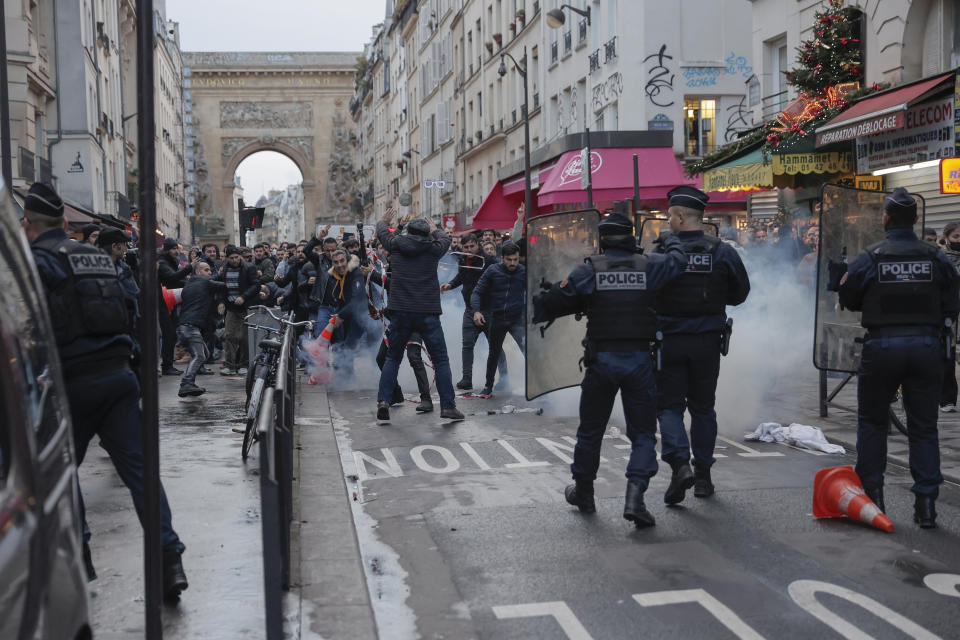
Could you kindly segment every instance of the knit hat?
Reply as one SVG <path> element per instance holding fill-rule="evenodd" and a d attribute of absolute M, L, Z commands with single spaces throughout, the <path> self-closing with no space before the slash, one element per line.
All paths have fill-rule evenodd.
<path fill-rule="evenodd" d="M 410 234 L 425 236 L 429 235 L 430 231 L 429 223 L 424 218 L 415 218 L 406 225 L 407 232 Z"/>
<path fill-rule="evenodd" d="M 225 256 L 228 257 L 232 255 L 240 255 L 240 251 L 239 251 L 238 247 L 232 244 L 228 244 L 225 249 Z"/>
<path fill-rule="evenodd" d="M 38 182 L 31 185 L 24 202 L 24 209 L 36 213 L 53 217 L 59 217 L 63 215 L 64 211 L 64 205 L 62 200 L 53 188 L 45 183 Z"/>
<path fill-rule="evenodd" d="M 100 247 L 108 247 L 115 243 L 126 243 L 130 241 L 129 236 L 122 230 L 110 227 L 102 230 L 98 238 L 97 245 Z"/>
<path fill-rule="evenodd" d="M 162 249 L 165 252 L 178 247 L 179 242 L 178 244 L 177 240 L 171 237 L 166 237 L 163 242 Z"/>
<path fill-rule="evenodd" d="M 82 240 L 83 242 L 87 242 L 92 234 L 101 231 L 101 226 L 94 224 L 87 224 L 81 228 Z"/>

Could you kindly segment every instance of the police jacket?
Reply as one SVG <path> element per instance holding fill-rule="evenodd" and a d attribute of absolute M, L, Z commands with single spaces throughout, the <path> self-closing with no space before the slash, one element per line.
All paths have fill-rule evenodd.
<path fill-rule="evenodd" d="M 839 288 L 839 301 L 845 308 L 862 312 L 861 323 L 866 329 L 880 329 L 886 327 L 942 327 L 943 318 L 955 315 L 960 309 L 960 278 L 956 269 L 944 253 L 935 247 L 919 240 L 911 227 L 892 227 L 887 230 L 885 241 L 871 246 L 857 256 L 849 265 L 845 281 Z"/>
<path fill-rule="evenodd" d="M 31 247 L 44 290 L 60 357 L 64 367 L 64 375 L 68 379 L 80 376 L 97 366 L 113 364 L 118 368 L 125 366 L 133 351 L 131 310 L 125 299 L 125 294 L 117 276 L 117 268 L 106 253 L 70 240 L 64 229 L 55 229 L 39 235 Z"/>
<path fill-rule="evenodd" d="M 496 259 L 492 256 L 488 256 L 482 252 L 478 255 L 474 256 L 460 256 L 457 275 L 448 283 L 451 288 L 462 287 L 461 291 L 466 307 L 471 308 L 471 298 L 473 291 L 486 269 L 492 265 L 496 264 Z"/>
<path fill-rule="evenodd" d="M 656 330 L 655 294 L 682 271 L 688 262 L 681 241 L 673 235 L 668 235 L 662 243 L 663 252 L 640 256 L 624 250 L 609 249 L 597 259 L 591 259 L 579 266 L 561 283 L 554 284 L 550 290 L 536 298 L 534 322 L 542 322 L 573 313 L 586 313 L 588 318 L 587 337 L 597 351 L 612 351 L 636 349 L 654 339 Z"/>
<path fill-rule="evenodd" d="M 179 324 L 189 324 L 197 327 L 202 330 L 208 329 L 214 322 L 218 294 L 226 292 L 226 283 L 207 277 L 193 275 L 188 278 L 181 293 L 180 314 Z"/>
<path fill-rule="evenodd" d="M 718 332 L 726 322 L 725 307 L 738 305 L 745 301 L 750 291 L 749 279 L 745 268 L 736 250 L 720 240 L 699 231 L 681 231 L 674 234 L 681 242 L 688 259 L 686 269 L 658 294 L 656 306 L 661 330 L 666 334 Z"/>
<path fill-rule="evenodd" d="M 377 236 L 382 246 L 390 252 L 391 281 L 388 302 L 388 311 L 396 311 L 430 315 L 440 315 L 442 311 L 437 270 L 439 261 L 446 253 L 450 244 L 450 239 L 441 229 L 436 229 L 428 236 L 412 234 L 399 234 L 390 231 L 385 221 L 379 221 L 376 227 Z"/>
<path fill-rule="evenodd" d="M 524 265 L 518 265 L 512 273 L 501 263 L 496 263 L 484 271 L 472 292 L 469 305 L 471 309 L 489 312 L 495 318 L 514 318 L 523 314 L 526 301 L 526 274 Z"/>

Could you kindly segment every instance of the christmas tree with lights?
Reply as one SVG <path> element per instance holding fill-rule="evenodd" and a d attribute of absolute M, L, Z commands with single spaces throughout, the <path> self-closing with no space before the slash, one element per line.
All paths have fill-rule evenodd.
<path fill-rule="evenodd" d="M 829 0 L 825 10 L 815 14 L 813 38 L 803 42 L 797 50 L 799 67 L 785 73 L 786 80 L 802 94 L 812 97 L 825 97 L 828 88 L 840 84 L 862 81 L 862 66 L 860 42 L 860 26 L 855 9 L 843 6 L 843 0 Z"/>

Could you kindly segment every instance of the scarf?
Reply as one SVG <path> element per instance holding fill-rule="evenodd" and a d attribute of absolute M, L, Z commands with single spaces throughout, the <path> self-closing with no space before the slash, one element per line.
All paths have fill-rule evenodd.
<path fill-rule="evenodd" d="M 340 300 L 344 300 L 344 283 L 346 275 L 340 276 L 337 273 L 335 269 L 331 269 L 330 274 L 336 281 L 339 288 L 339 293 L 337 293 L 337 287 L 334 288 L 335 297 L 339 298 Z"/>

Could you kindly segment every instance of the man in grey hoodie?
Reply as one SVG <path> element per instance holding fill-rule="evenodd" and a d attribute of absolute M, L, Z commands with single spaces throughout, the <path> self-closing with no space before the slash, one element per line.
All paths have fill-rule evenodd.
<path fill-rule="evenodd" d="M 465 416 L 456 408 L 452 377 L 440 317 L 441 312 L 440 289 L 437 273 L 438 264 L 450 245 L 450 238 L 430 220 L 420 218 L 410 221 L 402 235 L 391 230 L 397 213 L 390 208 L 376 226 L 377 237 L 384 249 L 390 252 L 391 281 L 387 312 L 390 323 L 390 344 L 381 374 L 378 392 L 377 417 L 378 421 L 390 421 L 389 407 L 405 346 L 411 334 L 417 332 L 422 338 L 434 364 L 442 418 L 461 421 Z"/>

